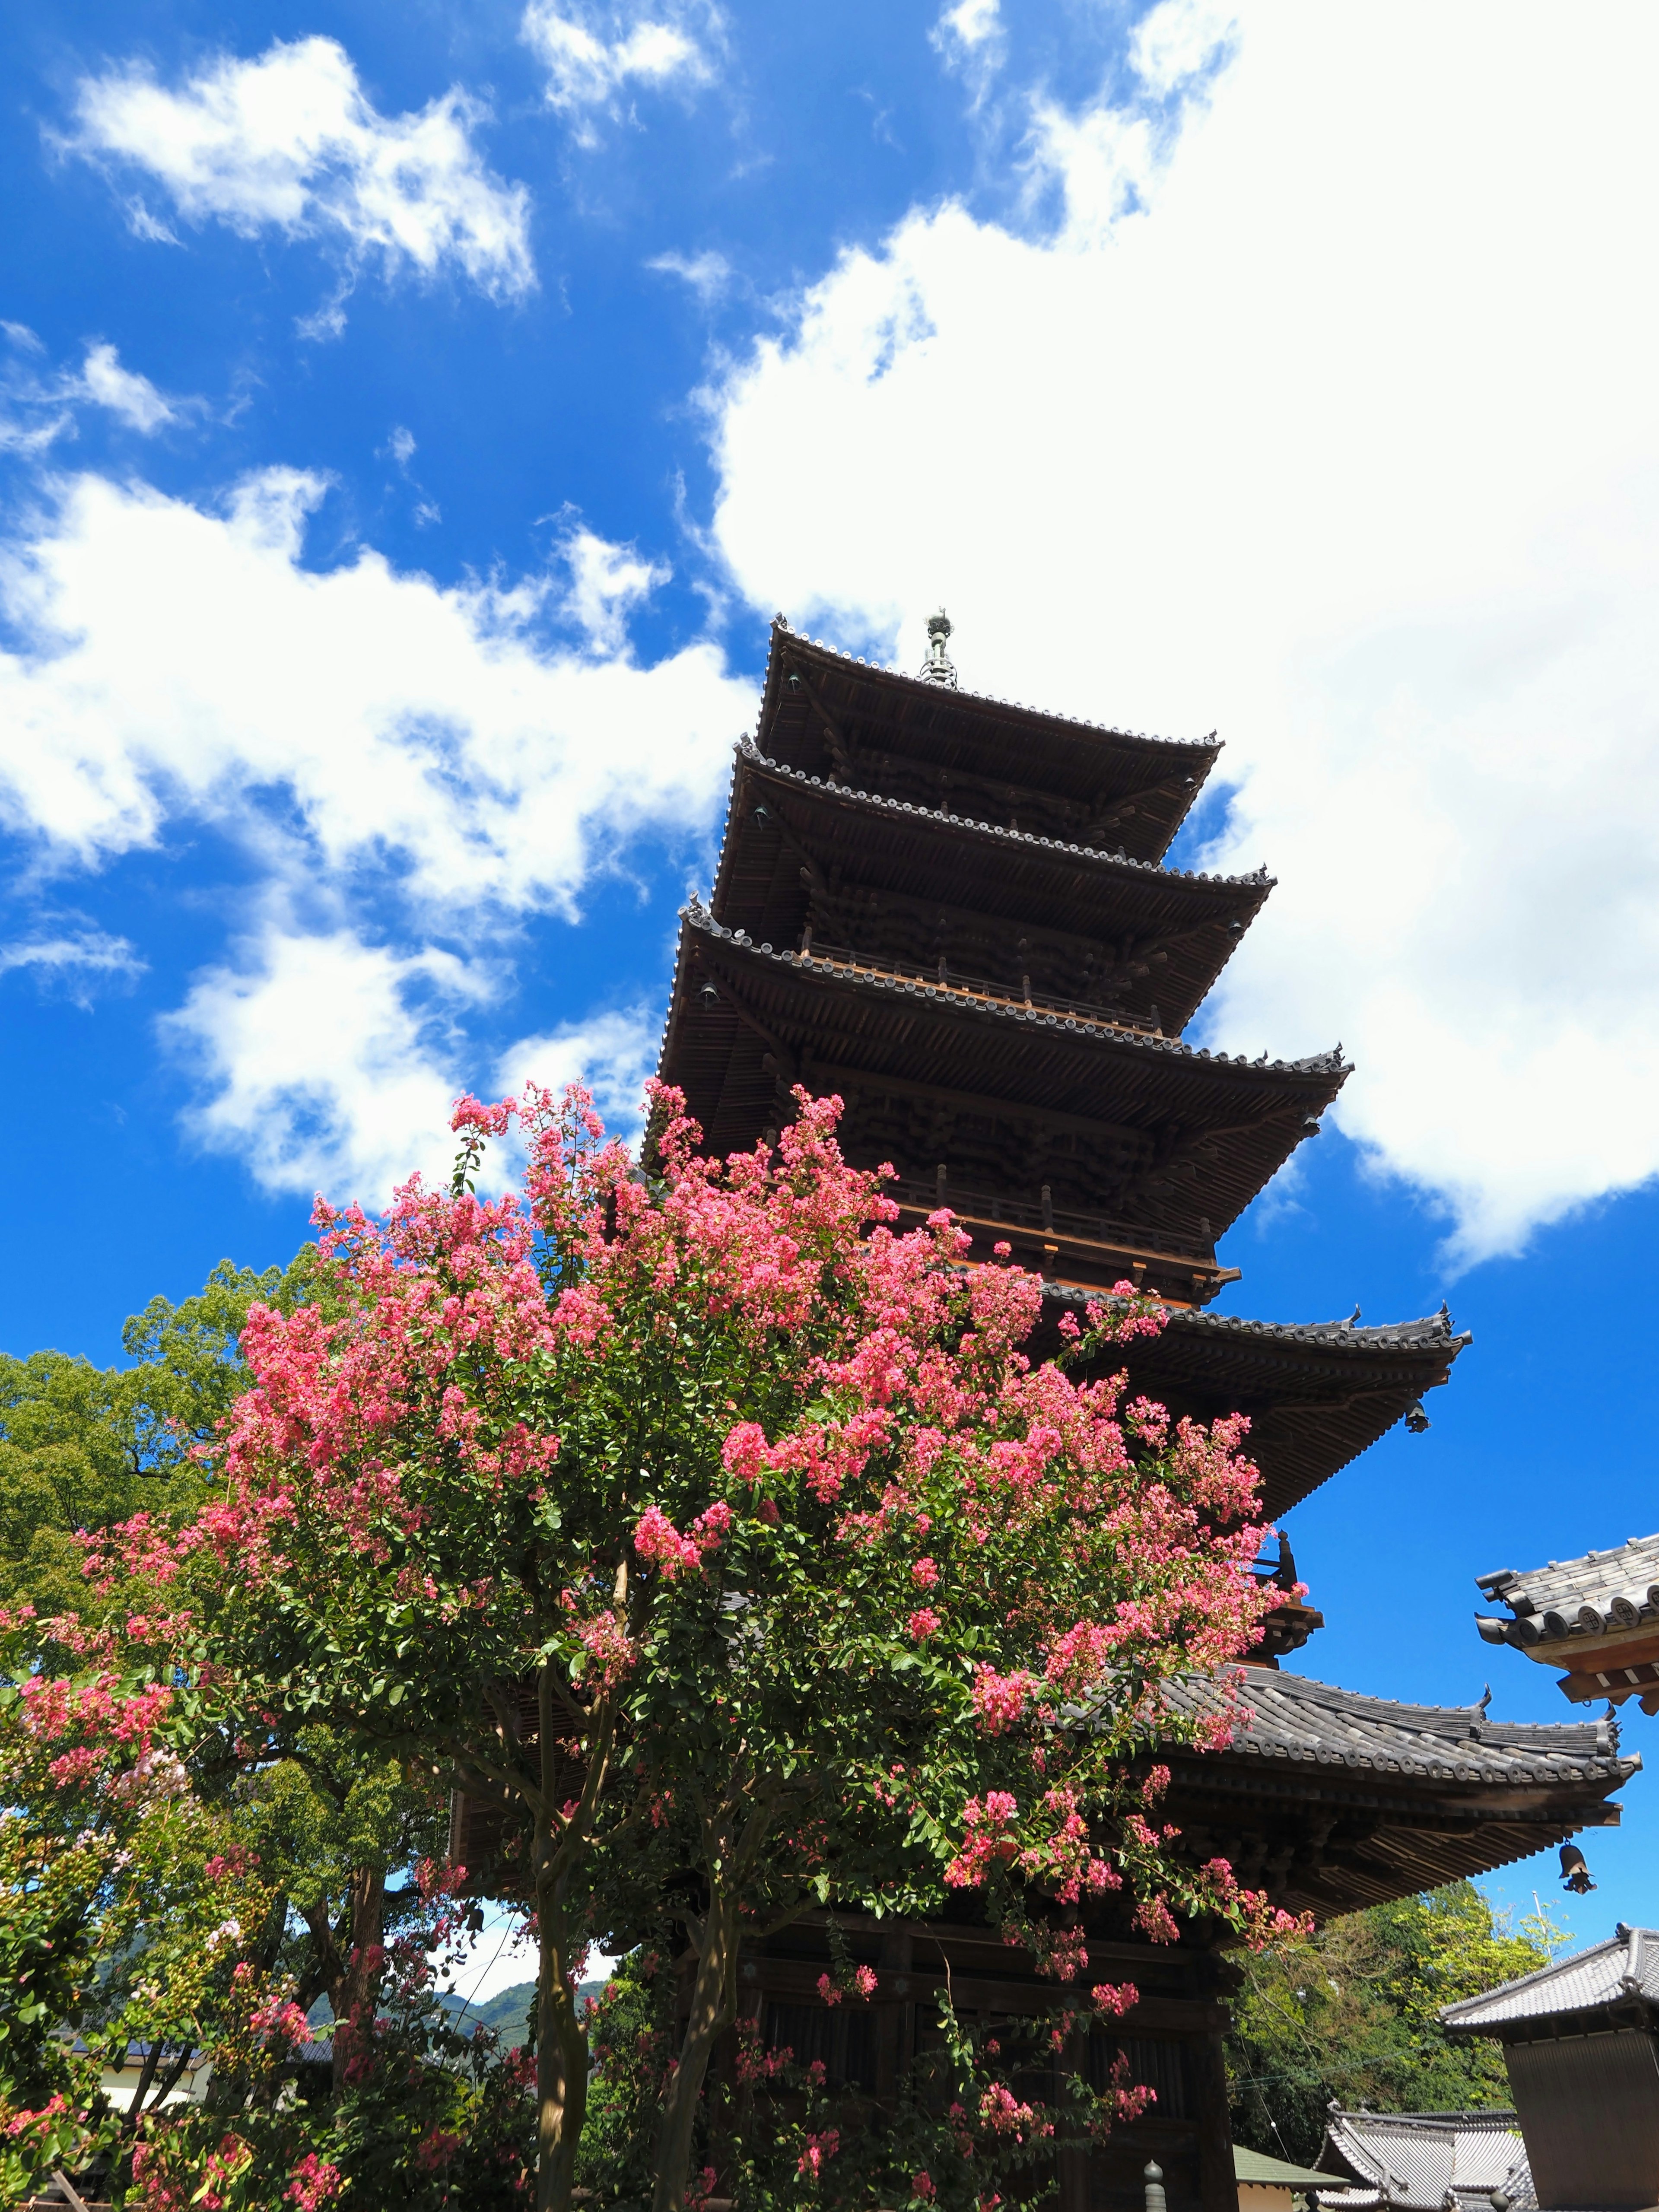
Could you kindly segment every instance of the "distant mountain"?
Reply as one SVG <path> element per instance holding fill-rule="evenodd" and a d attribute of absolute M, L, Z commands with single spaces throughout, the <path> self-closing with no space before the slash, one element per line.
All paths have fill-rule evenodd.
<path fill-rule="evenodd" d="M 532 1980 L 508 1986 L 482 2002 L 467 2004 L 456 1994 L 446 1993 L 441 2002 L 455 2014 L 465 2011 L 464 2027 L 478 2022 L 497 2033 L 505 2047 L 524 2039 L 536 1986 Z M 605 1985 L 602 1981 L 591 1981 L 579 1984 L 578 1997 L 597 1998 Z"/>

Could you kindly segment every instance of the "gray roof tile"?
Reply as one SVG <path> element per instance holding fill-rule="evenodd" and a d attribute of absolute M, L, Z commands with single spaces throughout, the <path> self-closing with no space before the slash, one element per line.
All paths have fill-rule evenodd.
<path fill-rule="evenodd" d="M 1659 1627 L 1659 1534 L 1630 1539 L 1622 1546 L 1528 1571 L 1503 1570 L 1476 1577 L 1477 1585 L 1492 1599 L 1507 1604 L 1516 1620 L 1491 1631 L 1491 1640 L 1531 1644 L 1575 1636 L 1597 1636 L 1639 1626 Z"/>
<path fill-rule="evenodd" d="M 1613 1937 L 1492 1990 L 1442 2008 L 1439 2018 L 1453 2032 L 1474 2034 L 1494 2032 L 1510 2024 L 1630 2005 L 1636 2000 L 1659 2008 L 1659 1931 L 1620 1924 Z"/>
<path fill-rule="evenodd" d="M 1619 1755 L 1617 1727 L 1612 1723 L 1510 1723 L 1492 1721 L 1480 1705 L 1445 1708 L 1407 1705 L 1366 1696 L 1285 1672 L 1250 1666 L 1241 1669 L 1237 1729 L 1230 1755 L 1357 1768 L 1491 1785 L 1621 1778 L 1640 1768 L 1639 1758 Z M 1184 1676 L 1166 1692 L 1177 1710 L 1194 1714 L 1214 1711 L 1225 1701 L 1225 1689 L 1215 1677 Z"/>
<path fill-rule="evenodd" d="M 1451 2200 L 1472 2212 L 1486 2212 L 1491 2192 L 1502 2186 L 1518 2209 L 1536 2205 L 1523 2142 L 1515 2112 L 1499 2110 L 1442 2113 L 1392 2114 L 1334 2109 L 1328 2123 L 1327 2140 L 1318 2161 L 1322 2170 L 1353 2176 L 1358 2185 L 1344 2188 L 1340 2183 L 1317 2192 L 1322 2207 L 1362 2207 L 1383 2203 L 1407 2212 L 1437 2212 Z"/>

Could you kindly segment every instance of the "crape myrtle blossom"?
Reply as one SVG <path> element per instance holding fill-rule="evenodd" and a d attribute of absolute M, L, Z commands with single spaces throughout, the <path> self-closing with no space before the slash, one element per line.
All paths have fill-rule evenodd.
<path fill-rule="evenodd" d="M 1088 1962 L 1078 1912 L 1109 1898 L 1160 1936 L 1208 1915 L 1254 1936 L 1270 1923 L 1264 1903 L 1214 1871 L 1185 1869 L 1173 1830 L 1153 1826 L 1145 1772 L 1155 1743 L 1201 1733 L 1162 1702 L 1164 1683 L 1248 1650 L 1272 1602 L 1248 1571 L 1262 1539 L 1243 1422 L 1170 1423 L 1146 1406 L 1123 1415 L 1113 1349 L 1163 1325 L 1163 1311 L 1126 1283 L 1072 1322 L 1063 1360 L 1035 1363 L 1024 1348 L 1042 1310 L 1041 1282 L 1000 1257 L 981 1265 L 948 1210 L 901 1235 L 886 1176 L 850 1169 L 836 1143 L 841 1103 L 795 1091 L 795 1118 L 775 1144 L 711 1160 L 677 1092 L 656 1087 L 643 1159 L 607 1138 L 585 1093 L 458 1104 L 461 1158 L 448 1188 L 409 1182 L 381 1218 L 319 1201 L 319 1295 L 286 1315 L 254 1308 L 241 1345 L 252 1379 L 214 1452 L 214 1498 L 185 1529 L 131 1524 L 130 1558 L 191 1577 L 218 1573 L 214 1661 L 233 1680 L 258 1671 L 279 1720 L 342 1725 L 409 1756 L 444 1761 L 463 1790 L 509 1799 L 539 1943 L 540 2206 L 568 2203 L 590 2057 L 573 1990 L 580 1955 L 625 1899 L 680 1920 L 697 1967 L 676 2057 L 661 2073 L 655 2212 L 679 2212 L 693 2179 L 695 2124 L 744 1923 L 775 1924 L 823 1900 L 831 1864 L 840 1899 L 874 1910 L 923 1910 L 962 1887 L 1070 1984 Z M 482 1147 L 517 1124 L 527 1158 L 520 1188 L 483 1200 L 471 1187 Z M 702 1885 L 695 1910 L 677 1879 L 690 1865 Z"/>

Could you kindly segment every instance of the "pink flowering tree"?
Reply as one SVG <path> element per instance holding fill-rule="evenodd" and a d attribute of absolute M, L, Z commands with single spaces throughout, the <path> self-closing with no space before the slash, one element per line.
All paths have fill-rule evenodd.
<path fill-rule="evenodd" d="M 192 1757 L 210 1729 L 198 1692 L 135 1641 L 68 1618 L 37 1623 L 27 1607 L 0 1615 L 0 2198 L 15 2203 L 53 2166 L 75 2171 L 92 2157 L 116 2158 L 148 2107 L 171 2092 L 189 2061 L 231 2021 L 244 2026 L 275 1986 L 254 1959 L 272 1906 L 270 1888 L 236 1840 L 234 1822 L 196 1792 Z M 130 2071 L 131 2118 L 124 2119 L 99 2093 L 100 2066 L 125 2069 L 130 2050 L 144 2053 Z M 173 1647 L 179 1620 L 140 1623 L 155 1646 Z M 43 1643 L 56 1663 L 38 1664 Z"/>
<path fill-rule="evenodd" d="M 685 2202 L 709 2057 L 734 2011 L 740 1942 L 817 1904 L 926 1911 L 947 1888 L 970 1889 L 1066 1984 L 1083 1964 L 1082 1911 L 1108 1899 L 1159 1941 L 1199 1914 L 1260 1929 L 1264 1911 L 1219 1863 L 1193 1869 L 1155 1818 L 1155 1746 L 1193 1733 L 1159 1697 L 1177 1671 L 1219 1667 L 1247 1648 L 1265 1601 L 1247 1571 L 1261 1538 L 1239 1423 L 1200 1428 L 1025 1351 L 1042 1290 L 1000 1254 L 976 1267 L 948 1213 L 902 1236 L 878 1177 L 849 1169 L 835 1142 L 839 1103 L 807 1097 L 778 1146 L 711 1162 L 674 1092 L 659 1091 L 646 1170 L 605 1136 L 584 1097 L 525 1099 L 456 1109 L 465 1152 L 449 1190 L 408 1184 L 384 1219 L 319 1209 L 331 1294 L 287 1315 L 252 1310 L 241 1341 L 253 1382 L 223 1433 L 216 1499 L 180 1537 L 134 1530 L 129 1564 L 161 1576 L 219 1563 L 215 1661 L 264 1699 L 273 1725 L 324 1724 L 448 1769 L 470 1797 L 501 1808 L 538 1937 L 539 2207 L 568 2203 L 590 2063 L 574 1991 L 587 1942 L 638 1915 L 675 1919 L 695 1964 L 672 2063 L 663 2072 L 653 2163 L 655 2212 Z M 1076 1351 L 1096 1353 L 1160 1321 L 1128 1288 L 1072 1328 Z M 473 1188 L 482 1146 L 517 1122 L 527 1155 L 521 1190 L 480 1200 Z"/>

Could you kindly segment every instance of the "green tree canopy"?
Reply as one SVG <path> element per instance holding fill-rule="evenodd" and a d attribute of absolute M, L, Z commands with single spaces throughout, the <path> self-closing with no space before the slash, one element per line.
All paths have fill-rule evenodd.
<path fill-rule="evenodd" d="M 1488 2042 L 1453 2043 L 1438 2026 L 1438 2008 L 1547 1965 L 1563 1936 L 1540 1909 L 1515 1924 L 1468 1881 L 1338 1919 L 1309 1937 L 1293 1937 L 1240 1958 L 1244 1982 L 1235 2001 L 1228 2055 L 1236 2141 L 1268 2154 L 1305 2163 L 1316 2155 L 1324 2137 L 1328 2103 L 1402 2111 L 1470 2109 L 1510 2104 L 1502 2052 Z"/>
<path fill-rule="evenodd" d="M 316 1288 L 316 1247 L 307 1243 L 288 1265 L 256 1271 L 221 1261 L 201 1291 L 176 1304 L 158 1294 L 123 1327 L 125 1365 L 100 1368 L 86 1358 L 46 1349 L 22 1358 L 0 1354 L 0 1604 L 32 1603 L 41 1616 L 88 1608 L 88 1595 L 74 1532 L 106 1528 L 141 1510 L 199 1503 L 206 1486 L 192 1449 L 210 1440 L 247 1381 L 239 1342 L 249 1308 L 255 1302 L 286 1313 L 307 1299 Z"/>

